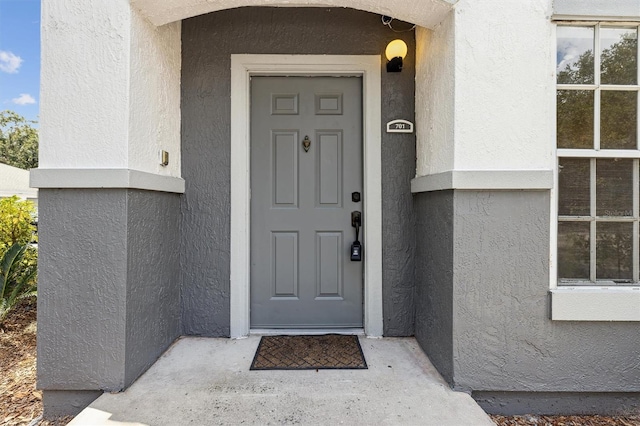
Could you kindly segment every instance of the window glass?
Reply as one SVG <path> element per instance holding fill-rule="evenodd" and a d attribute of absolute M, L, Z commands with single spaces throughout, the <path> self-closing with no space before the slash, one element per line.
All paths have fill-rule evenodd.
<path fill-rule="evenodd" d="M 615 91 L 603 90 L 601 93 L 601 115 L 600 146 L 604 149 L 637 149 L 637 92 L 629 91 Z"/>
<path fill-rule="evenodd" d="M 633 216 L 633 159 L 598 159 L 596 163 L 596 216 L 625 217 Z"/>
<path fill-rule="evenodd" d="M 575 148 L 592 149 L 594 146 L 594 91 L 570 90 L 558 90 L 557 95 L 557 140 L 558 148 Z"/>
<path fill-rule="evenodd" d="M 559 180 L 559 196 L 558 211 L 561 216 L 590 216 L 590 159 L 561 158 L 559 164 L 558 178 Z"/>
<path fill-rule="evenodd" d="M 556 60 L 557 74 L 557 81 L 561 84 L 594 84 L 594 27 L 586 27 L 561 26 L 557 28 L 557 56 Z"/>
<path fill-rule="evenodd" d="M 570 279 L 581 279 L 588 280 L 590 275 L 590 226 L 589 222 L 558 222 L 558 274 L 559 278 Z"/>
<path fill-rule="evenodd" d="M 630 281 L 632 278 L 632 252 L 633 248 L 632 239 L 633 223 L 622 223 L 600 222 L 596 224 L 596 263 L 597 267 L 596 276 L 597 279 L 616 280 L 623 280 Z"/>
<path fill-rule="evenodd" d="M 601 66 L 601 84 L 632 85 L 637 83 L 637 68 L 638 44 L 637 35 L 638 33 L 636 28 L 612 28 L 602 27 L 600 30 Z"/>
<path fill-rule="evenodd" d="M 596 284 L 602 280 L 607 285 L 640 285 L 640 244 L 633 244 L 640 241 L 640 152 L 638 148 L 639 118 L 639 89 L 638 85 L 639 57 L 638 41 L 640 25 L 623 25 L 612 23 L 595 23 L 591 26 L 559 26 L 557 33 L 557 120 L 558 176 L 557 204 L 558 208 L 558 276 L 560 284 Z"/>

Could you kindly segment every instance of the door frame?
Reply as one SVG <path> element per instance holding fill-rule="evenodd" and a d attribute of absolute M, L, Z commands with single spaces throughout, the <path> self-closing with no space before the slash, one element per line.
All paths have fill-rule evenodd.
<path fill-rule="evenodd" d="M 230 337 L 235 338 L 246 337 L 250 331 L 250 107 L 250 80 L 253 75 L 282 76 L 361 76 L 363 80 L 363 202 L 363 229 L 365 246 L 364 283 L 364 333 L 371 337 L 381 337 L 383 333 L 382 290 L 382 222 L 381 149 L 381 57 L 377 55 L 281 55 L 231 54 L 231 164 L 230 273 Z"/>

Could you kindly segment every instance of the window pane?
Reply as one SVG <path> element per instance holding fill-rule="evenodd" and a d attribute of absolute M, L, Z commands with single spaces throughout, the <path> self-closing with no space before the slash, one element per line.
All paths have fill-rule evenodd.
<path fill-rule="evenodd" d="M 559 162 L 559 196 L 558 211 L 561 216 L 590 216 L 590 159 L 561 158 Z"/>
<path fill-rule="evenodd" d="M 595 213 L 599 216 L 633 216 L 633 160 L 629 159 L 598 159 L 596 166 L 596 202 L 597 208 Z"/>
<path fill-rule="evenodd" d="M 614 84 L 625 85 L 636 84 L 637 78 L 637 29 L 633 28 L 610 28 L 602 27 L 600 31 L 601 47 L 601 84 Z"/>
<path fill-rule="evenodd" d="M 625 223 L 597 222 L 596 227 L 596 275 L 597 279 L 632 280 L 632 243 L 633 223 Z"/>
<path fill-rule="evenodd" d="M 561 279 L 589 279 L 590 263 L 590 222 L 558 222 L 558 277 Z"/>
<path fill-rule="evenodd" d="M 589 91 L 559 90 L 557 93 L 557 144 L 558 148 L 573 148 L 594 149 L 594 91 Z"/>
<path fill-rule="evenodd" d="M 621 91 L 607 91 L 603 90 L 601 93 L 601 148 L 606 149 L 636 149 L 637 145 L 637 92 Z"/>
<path fill-rule="evenodd" d="M 559 84 L 594 84 L 594 27 L 579 27 L 557 26 L 557 80 Z"/>

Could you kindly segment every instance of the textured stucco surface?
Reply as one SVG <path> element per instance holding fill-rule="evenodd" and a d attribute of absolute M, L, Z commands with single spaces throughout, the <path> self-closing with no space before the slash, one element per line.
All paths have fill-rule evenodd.
<path fill-rule="evenodd" d="M 640 371 L 637 367 L 640 362 L 640 337 L 635 323 L 613 322 L 556 322 L 549 320 L 548 283 L 549 255 L 549 191 L 454 191 L 454 385 L 457 389 L 478 391 L 581 392 L 640 392 Z"/>
<path fill-rule="evenodd" d="M 569 413 L 588 415 L 626 415 L 639 413 L 640 407 L 640 393 L 626 392 L 628 393 L 612 392 L 593 393 L 585 392 L 492 392 L 475 392 L 471 395 L 485 411 L 494 414 L 512 415 L 533 413 L 545 415 L 565 415 Z"/>
<path fill-rule="evenodd" d="M 230 103 L 230 54 L 382 54 L 389 40 L 401 37 L 408 43 L 410 52 L 402 73 L 382 73 L 382 123 L 397 118 L 414 119 L 414 32 L 395 33 L 381 24 L 379 15 L 347 9 L 297 8 L 246 8 L 219 12 L 183 21 L 182 94 L 182 167 L 186 190 L 182 205 L 182 313 L 184 333 L 189 335 L 228 336 L 229 327 Z M 411 135 L 390 135 L 383 133 L 382 141 L 383 229 L 383 253 L 384 329 L 386 335 L 413 335 L 413 223 L 410 180 L 415 174 L 415 138 Z M 398 28 L 404 24 L 396 21 Z"/>
<path fill-rule="evenodd" d="M 180 317 L 180 285 L 179 252 L 177 248 L 180 240 L 179 233 L 180 197 L 175 194 L 135 190 L 129 190 L 127 200 L 127 302 L 125 387 L 130 384 L 155 361 L 170 344 L 181 334 Z"/>
<path fill-rule="evenodd" d="M 416 134 L 417 138 L 416 155 L 416 175 L 421 176 L 439 173 L 454 169 L 454 128 L 455 106 L 454 98 L 455 86 L 455 13 L 448 14 L 445 20 L 431 31 L 421 27 L 416 28 L 416 89 L 415 93 L 416 115 Z"/>
<path fill-rule="evenodd" d="M 178 238 L 179 196 L 175 194 L 119 189 L 92 190 L 88 189 L 54 190 L 45 189 L 40 192 L 39 229 L 39 276 L 38 387 L 46 390 L 95 390 L 118 391 L 127 386 L 157 358 L 179 334 L 179 259 L 175 249 Z M 54 399 L 58 405 L 63 395 Z"/>
<path fill-rule="evenodd" d="M 140 14 L 132 10 L 131 17 L 130 56 L 129 61 L 130 74 L 129 79 L 129 121 L 128 168 L 171 176 L 180 177 L 180 131 L 181 121 L 180 98 L 181 40 L 181 21 L 158 27 L 154 26 Z M 169 163 L 166 167 L 160 164 L 162 150 L 169 152 Z"/>
<path fill-rule="evenodd" d="M 323 7 L 334 7 L 338 8 L 347 7 L 389 16 L 410 21 L 429 28 L 437 24 L 458 0 L 422 0 L 418 3 L 414 0 L 279 0 L 218 0 L 214 1 L 205 0 L 130 0 L 133 7 L 139 9 L 152 23 L 159 25 L 212 12 L 248 6 Z"/>
<path fill-rule="evenodd" d="M 39 272 L 38 295 L 38 388 L 60 390 L 85 390 L 92 389 L 119 390 L 124 387 L 126 312 L 127 245 L 126 190 L 56 190 L 42 189 L 39 194 Z"/>
<path fill-rule="evenodd" d="M 553 25 L 550 20 L 552 0 L 517 2 L 460 0 L 452 11 L 437 25 L 429 29 L 418 29 L 416 108 L 418 118 L 417 177 L 452 170 L 551 170 L 554 166 L 554 76 Z"/>
<path fill-rule="evenodd" d="M 555 86 L 554 76 L 555 58 L 553 46 L 553 26 L 549 19 L 552 6 L 552 0 L 514 1 L 491 0 L 487 1 L 460 0 L 455 7 L 455 170 L 515 170 L 550 169 L 554 167 L 554 134 L 555 112 L 553 99 Z"/>
<path fill-rule="evenodd" d="M 453 220 L 453 191 L 437 191 L 428 193 L 422 193 L 414 195 L 414 204 L 416 220 L 415 309 L 415 337 L 431 361 L 449 384 L 453 378 Z"/>
<path fill-rule="evenodd" d="M 42 3 L 42 39 L 40 119 L 40 168 L 116 168 L 131 169 L 171 176 L 180 177 L 180 22 L 156 28 L 126 1 L 106 1 L 95 3 L 78 0 L 53 0 Z M 170 164 L 166 167 L 160 166 L 160 149 L 170 152 Z"/>
<path fill-rule="evenodd" d="M 41 15 L 41 37 L 42 41 L 41 68 L 40 125 L 39 167 L 43 168 L 62 167 L 126 167 L 128 150 L 127 141 L 127 99 L 128 89 L 127 78 L 129 21 L 129 5 L 124 2 L 100 2 L 92 5 L 83 0 L 43 1 Z M 91 52 L 89 61 L 87 53 Z"/>
<path fill-rule="evenodd" d="M 497 413 L 514 414 L 531 412 L 544 413 L 594 413 L 597 406 L 603 412 L 618 412 L 638 407 L 640 387 L 639 354 L 640 340 L 635 323 L 550 321 L 549 316 L 549 227 L 550 191 L 485 191 L 455 190 L 416 194 L 416 338 L 442 375 L 455 389 L 471 393 L 487 411 Z"/>

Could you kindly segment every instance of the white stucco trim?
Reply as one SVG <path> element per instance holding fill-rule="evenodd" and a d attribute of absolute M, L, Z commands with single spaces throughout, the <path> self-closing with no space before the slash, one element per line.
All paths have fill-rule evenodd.
<path fill-rule="evenodd" d="M 30 186 L 36 188 L 123 188 L 175 193 L 185 193 L 185 181 L 181 178 L 161 175 L 129 169 L 32 169 L 30 176 Z"/>
<path fill-rule="evenodd" d="M 334 55 L 242 55 L 231 56 L 231 245 L 230 262 L 231 266 L 230 287 L 230 333 L 233 338 L 246 337 L 250 331 L 250 151 L 250 75 L 361 75 L 363 79 L 363 128 L 364 220 L 363 229 L 367 243 L 366 258 L 364 264 L 364 327 L 366 335 L 379 338 L 383 333 L 382 294 L 382 250 L 381 125 L 381 57 L 377 55 L 362 56 Z"/>
<path fill-rule="evenodd" d="M 412 193 L 428 192 L 453 189 L 464 190 L 515 190 L 519 189 L 534 190 L 544 190 L 553 188 L 553 170 L 454 170 L 441 173 L 413 178 L 411 188 Z"/>
<path fill-rule="evenodd" d="M 127 1 L 110 1 L 88 2 L 84 0 L 42 1 L 41 35 L 42 39 L 39 142 L 39 168 L 48 169 L 130 169 L 154 174 L 181 177 L 181 23 L 177 22 L 157 28 L 131 7 Z M 159 157 L 161 150 L 170 153 L 170 163 L 165 166 L 160 164 Z"/>
<path fill-rule="evenodd" d="M 362 10 L 383 15 L 387 15 L 433 29 L 451 10 L 458 0 L 321 0 L 183 0 L 130 0 L 132 6 L 137 9 L 155 25 L 160 26 L 168 23 L 185 19 L 195 16 L 227 9 L 250 6 L 277 7 L 345 7 Z"/>
<path fill-rule="evenodd" d="M 555 0 L 553 3 L 553 14 L 552 19 L 557 20 L 596 20 L 619 21 L 640 21 L 640 0 L 591 0 L 587 1 L 581 0 Z"/>
<path fill-rule="evenodd" d="M 564 287 L 551 290 L 551 319 L 561 321 L 640 321 L 640 287 L 609 288 L 597 287 Z"/>

